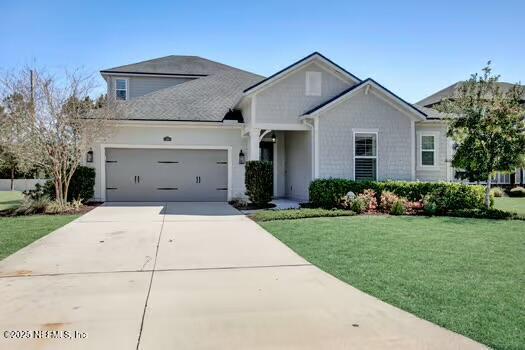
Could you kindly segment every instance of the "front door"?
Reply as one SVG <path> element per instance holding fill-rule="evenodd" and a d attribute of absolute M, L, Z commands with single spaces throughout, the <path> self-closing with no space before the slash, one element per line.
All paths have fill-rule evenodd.
<path fill-rule="evenodd" d="M 270 141 L 264 141 L 260 142 L 260 160 L 273 162 L 274 156 L 273 158 L 274 143 Z"/>

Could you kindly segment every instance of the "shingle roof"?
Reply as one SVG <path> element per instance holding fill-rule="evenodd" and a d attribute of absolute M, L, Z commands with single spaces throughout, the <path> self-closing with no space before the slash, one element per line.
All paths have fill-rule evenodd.
<path fill-rule="evenodd" d="M 430 107 L 435 104 L 440 102 L 446 98 L 453 98 L 458 96 L 460 86 L 464 82 L 459 81 L 425 98 L 416 104 L 425 107 Z M 499 82 L 497 83 L 502 91 L 506 91 L 510 89 L 514 84 L 509 83 L 505 82 Z M 525 94 L 522 99 L 525 101 Z"/>
<path fill-rule="evenodd" d="M 432 108 L 425 107 L 417 104 L 413 104 L 414 107 L 422 112 L 427 115 L 427 120 L 442 120 L 446 119 L 446 114 L 440 112 Z"/>
<path fill-rule="evenodd" d="M 155 120 L 178 121 L 221 121 L 229 110 L 241 96 L 243 90 L 264 78 L 264 77 L 233 68 L 228 68 L 217 72 L 213 74 L 170 87 L 152 92 L 146 95 L 127 101 L 123 102 L 123 111 L 124 119 L 133 120 Z"/>
<path fill-rule="evenodd" d="M 196 56 L 189 56 L 171 55 L 163 57 L 107 69 L 101 71 L 101 73 L 121 73 L 150 74 L 185 75 L 206 76 L 225 70 L 237 68 Z"/>

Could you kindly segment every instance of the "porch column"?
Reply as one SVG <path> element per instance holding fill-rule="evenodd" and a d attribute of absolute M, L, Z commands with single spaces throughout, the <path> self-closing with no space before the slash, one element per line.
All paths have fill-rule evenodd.
<path fill-rule="evenodd" d="M 249 154 L 248 156 L 249 160 L 259 160 L 260 158 L 260 152 L 259 145 L 260 129 L 256 128 L 254 128 L 250 130 L 249 135 Z"/>

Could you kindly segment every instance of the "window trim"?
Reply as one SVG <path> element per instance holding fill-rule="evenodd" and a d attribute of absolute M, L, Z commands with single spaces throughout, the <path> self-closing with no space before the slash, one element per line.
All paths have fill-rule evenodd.
<path fill-rule="evenodd" d="M 306 71 L 305 80 L 306 78 L 305 85 L 305 95 L 308 96 L 322 96 L 322 72 L 316 71 Z M 310 77 L 316 75 L 320 76 L 319 77 L 319 82 L 320 84 L 318 93 L 312 91 L 312 87 L 310 83 L 311 82 Z"/>
<path fill-rule="evenodd" d="M 438 161 L 439 159 L 439 150 L 440 136 L 440 132 L 436 131 L 418 131 L 418 170 L 435 170 L 439 169 Z M 422 136 L 430 136 L 434 137 L 434 150 L 423 150 L 422 145 Z M 434 165 L 426 165 L 422 164 L 422 151 L 433 151 L 434 153 L 433 161 Z"/>
<path fill-rule="evenodd" d="M 126 87 L 125 91 L 126 93 L 125 99 L 119 101 L 125 101 L 129 100 L 129 78 L 117 77 L 114 80 L 114 94 L 115 100 L 119 100 L 117 97 L 117 91 L 122 91 L 122 89 L 117 89 L 117 80 L 121 80 L 125 81 Z"/>
<path fill-rule="evenodd" d="M 375 173 L 376 177 L 374 181 L 378 181 L 379 177 L 378 167 L 379 163 L 379 139 L 378 135 L 379 129 L 352 129 L 352 137 L 353 159 L 353 180 L 356 181 L 356 161 L 355 163 L 356 158 L 363 159 L 376 159 L 376 169 Z M 376 156 L 356 156 L 355 138 L 356 134 L 374 134 L 376 137 Z"/>

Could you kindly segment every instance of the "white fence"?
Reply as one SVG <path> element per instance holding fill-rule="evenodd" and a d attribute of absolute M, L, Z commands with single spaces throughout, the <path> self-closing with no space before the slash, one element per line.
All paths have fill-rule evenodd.
<path fill-rule="evenodd" d="M 19 191 L 24 191 L 34 189 L 36 184 L 38 183 L 42 185 L 46 182 L 46 179 L 15 179 L 14 182 L 14 190 Z M 11 190 L 11 179 L 0 179 L 0 191 L 7 191 Z"/>

